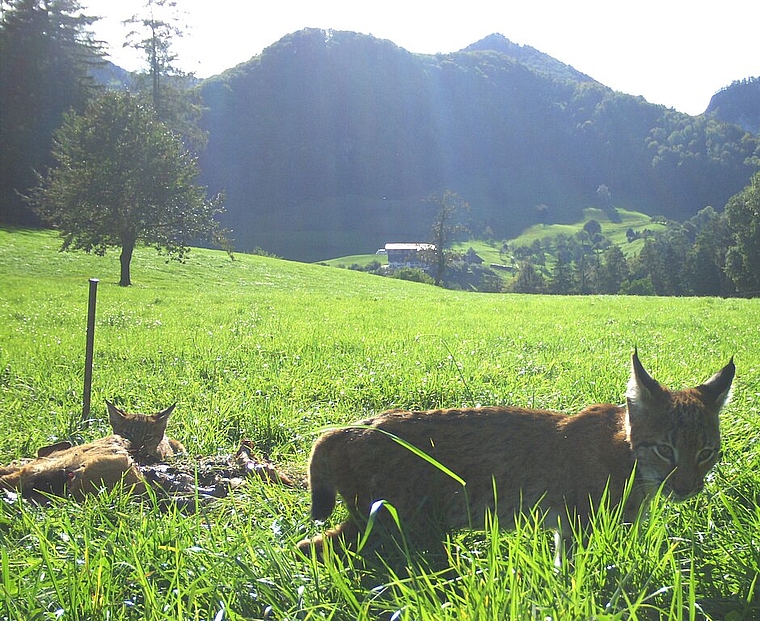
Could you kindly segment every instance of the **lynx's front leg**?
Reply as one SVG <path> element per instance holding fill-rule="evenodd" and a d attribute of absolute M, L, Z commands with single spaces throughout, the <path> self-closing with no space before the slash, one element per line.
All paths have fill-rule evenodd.
<path fill-rule="evenodd" d="M 355 546 L 358 541 L 361 530 L 354 519 L 349 518 L 336 527 L 312 538 L 308 538 L 299 542 L 297 546 L 301 553 L 308 557 L 314 554 L 317 559 L 321 561 L 324 557 L 325 541 L 329 540 L 331 548 L 339 553 L 346 549 L 350 549 Z"/>

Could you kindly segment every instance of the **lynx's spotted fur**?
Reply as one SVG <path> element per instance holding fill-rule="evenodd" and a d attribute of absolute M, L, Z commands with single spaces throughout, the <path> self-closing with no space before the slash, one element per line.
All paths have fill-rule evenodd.
<path fill-rule="evenodd" d="M 395 507 L 412 542 L 428 544 L 431 532 L 440 535 L 444 530 L 483 526 L 486 512 L 496 512 L 500 524 L 508 527 L 518 513 L 538 505 L 548 527 L 561 529 L 570 516 L 583 526 L 606 492 L 612 505 L 620 505 L 634 470 L 633 486 L 624 508 L 625 519 L 633 519 L 643 504 L 662 486 L 664 493 L 678 502 L 702 491 L 705 475 L 720 457 L 719 412 L 728 399 L 735 370 L 733 360 L 711 378 L 697 387 L 673 392 L 650 377 L 634 351 L 626 405 L 596 404 L 572 416 L 554 412 L 508 407 L 489 407 L 411 412 L 393 410 L 345 428 L 328 431 L 315 441 L 310 457 L 309 470 L 313 520 L 326 520 L 334 509 L 337 493 L 345 500 L 350 516 L 344 523 L 318 537 L 298 543 L 303 553 L 321 556 L 324 538 L 335 539 L 340 545 L 355 545 L 374 504 L 383 499 Z M 394 436 L 419 449 L 463 479 L 465 486 L 397 441 Z"/>

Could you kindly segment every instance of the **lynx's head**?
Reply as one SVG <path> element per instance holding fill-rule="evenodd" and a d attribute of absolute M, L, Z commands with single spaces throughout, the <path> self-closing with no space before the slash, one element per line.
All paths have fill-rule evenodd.
<path fill-rule="evenodd" d="M 720 447 L 719 412 L 728 401 L 735 370 L 733 359 L 719 372 L 699 386 L 679 391 L 671 391 L 652 378 L 643 367 L 635 351 L 632 358 L 632 371 L 627 390 L 627 421 L 630 441 L 637 460 L 637 480 L 646 486 L 646 493 L 654 493 L 664 481 L 663 491 L 676 501 L 684 500 L 700 492 L 704 486 L 704 477 L 719 459 Z"/>
<path fill-rule="evenodd" d="M 159 459 L 164 456 L 159 445 L 168 443 L 165 434 L 169 418 L 176 404 L 169 407 L 153 415 L 147 415 L 127 413 L 106 399 L 110 422 L 114 435 L 119 435 L 130 442 L 130 451 L 136 455 L 148 459 Z"/>

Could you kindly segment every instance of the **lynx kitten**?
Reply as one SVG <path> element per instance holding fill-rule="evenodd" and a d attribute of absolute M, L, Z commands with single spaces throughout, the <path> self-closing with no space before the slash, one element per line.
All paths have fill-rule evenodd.
<path fill-rule="evenodd" d="M 184 446 L 177 440 L 168 438 L 165 434 L 169 418 L 176 404 L 152 415 L 134 414 L 125 412 L 106 399 L 110 423 L 114 434 L 127 440 L 130 453 L 138 463 L 151 463 L 165 460 L 166 458 L 185 451 Z"/>
<path fill-rule="evenodd" d="M 153 415 L 128 414 L 106 400 L 113 434 L 76 447 L 66 441 L 40 448 L 36 459 L 0 468 L 0 490 L 20 491 L 23 496 L 42 503 L 47 502 L 49 496 L 71 496 L 80 500 L 90 493 L 98 493 L 102 488 L 111 489 L 121 484 L 137 493 L 145 492 L 145 479 L 138 466 L 163 460 L 185 449 L 180 442 L 166 437 L 165 432 L 169 417 L 175 406 Z"/>
<path fill-rule="evenodd" d="M 396 509 L 412 542 L 429 544 L 430 534 L 452 529 L 483 526 L 487 511 L 496 513 L 502 526 L 510 527 L 516 513 L 538 506 L 545 518 L 545 526 L 561 530 L 571 517 L 583 526 L 607 490 L 612 505 L 620 505 L 627 484 L 635 468 L 633 486 L 624 508 L 625 519 L 633 519 L 642 505 L 660 487 L 673 500 L 682 501 L 703 490 L 705 475 L 720 457 L 719 412 L 728 399 L 735 370 L 733 359 L 720 371 L 700 386 L 673 392 L 650 377 L 634 351 L 625 407 L 608 404 L 592 405 L 572 417 L 556 412 L 508 407 L 489 407 L 412 412 L 392 410 L 346 428 L 328 431 L 315 441 L 310 457 L 309 472 L 313 520 L 326 520 L 334 509 L 337 493 L 345 500 L 350 516 L 344 523 L 320 536 L 299 542 L 301 551 L 321 556 L 324 538 L 333 539 L 346 546 L 355 545 L 375 501 L 385 500 Z M 465 480 L 465 486 L 394 439 L 393 435 L 420 450 Z"/>

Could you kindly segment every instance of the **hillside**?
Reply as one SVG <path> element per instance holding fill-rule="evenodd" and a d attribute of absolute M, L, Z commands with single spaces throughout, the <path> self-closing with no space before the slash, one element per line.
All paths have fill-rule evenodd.
<path fill-rule="evenodd" d="M 310 261 L 371 251 L 387 242 L 426 238 L 432 216 L 421 200 L 430 193 L 452 188 L 472 205 L 470 226 L 476 236 L 488 227 L 497 239 L 511 238 L 535 223 L 579 221 L 584 208 L 597 204 L 596 189 L 606 184 L 617 207 L 684 220 L 708 204 L 721 208 L 729 197 L 745 186 L 756 167 L 757 139 L 738 127 L 704 116 L 692 117 L 614 91 L 541 52 L 494 35 L 459 52 L 432 56 L 410 53 L 391 42 L 360 34 L 306 29 L 283 38 L 250 61 L 202 83 L 201 92 L 207 111 L 204 121 L 210 144 L 202 160 L 203 178 L 212 191 L 226 190 L 228 211 L 225 224 L 233 229 L 237 247 L 246 251 L 258 245 L 283 257 Z"/>
<path fill-rule="evenodd" d="M 713 116 L 721 121 L 738 125 L 747 131 L 756 134 L 760 133 L 760 78 L 750 78 L 741 81 L 737 81 L 721 90 L 712 97 L 705 114 Z"/>

